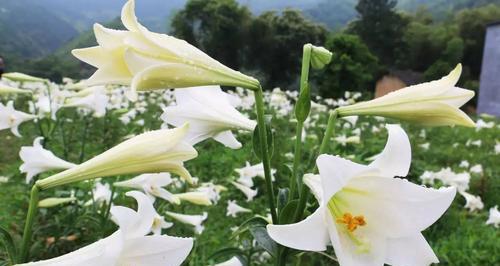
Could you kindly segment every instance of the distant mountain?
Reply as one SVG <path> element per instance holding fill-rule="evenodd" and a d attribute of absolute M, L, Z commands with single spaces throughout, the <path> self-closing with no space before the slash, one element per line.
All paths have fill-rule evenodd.
<path fill-rule="evenodd" d="M 7 54 L 11 57 L 32 58 L 40 58 L 52 53 L 57 50 L 59 54 L 63 51 L 68 51 L 68 47 L 75 47 L 85 39 L 92 40 L 92 35 L 89 30 L 94 22 L 105 23 L 118 17 L 125 0 L 0 0 L 0 55 Z M 236 0 L 241 4 L 248 6 L 255 15 L 267 10 L 281 10 L 285 8 L 294 8 L 303 10 L 306 16 L 335 30 L 343 27 L 350 21 L 356 18 L 356 12 L 354 8 L 358 0 Z M 160 32 L 167 32 L 170 19 L 176 11 L 182 9 L 187 0 L 136 0 L 136 11 L 141 22 L 153 31 Z M 416 10 L 418 6 L 425 4 L 437 16 L 443 13 L 490 3 L 500 3 L 500 0 L 400 0 L 398 7 L 410 11 Z"/>
<path fill-rule="evenodd" d="M 0 3 L 0 54 L 7 54 L 11 56 L 30 57 L 36 57 L 48 54 L 70 40 L 78 33 L 73 26 L 60 18 L 43 6 L 35 5 L 28 9 L 23 0 L 2 0 Z"/>

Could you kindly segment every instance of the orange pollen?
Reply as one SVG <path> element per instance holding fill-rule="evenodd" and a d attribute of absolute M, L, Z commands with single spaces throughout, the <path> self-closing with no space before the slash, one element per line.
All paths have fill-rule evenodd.
<path fill-rule="evenodd" d="M 363 215 L 355 216 L 354 216 L 350 213 L 344 213 L 342 217 L 343 218 L 338 218 L 336 219 L 337 223 L 341 223 L 345 224 L 349 232 L 351 232 L 355 231 L 358 227 L 358 226 L 362 226 L 366 225 L 366 222 Z"/>

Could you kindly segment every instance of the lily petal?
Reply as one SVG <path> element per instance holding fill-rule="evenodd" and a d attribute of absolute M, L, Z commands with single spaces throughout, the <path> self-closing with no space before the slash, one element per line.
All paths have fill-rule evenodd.
<path fill-rule="evenodd" d="M 435 222 L 446 210 L 450 205 L 454 198 L 456 191 L 455 187 L 450 187 L 438 189 L 428 188 L 411 183 L 404 179 L 369 176 L 352 178 L 344 189 L 334 196 L 338 199 L 348 199 L 344 207 L 351 212 L 364 215 L 370 228 L 389 237 L 396 238 L 408 236 L 422 231 Z"/>
<path fill-rule="evenodd" d="M 402 177 L 407 176 L 411 162 L 411 147 L 408 136 L 400 126 L 396 125 L 386 125 L 388 132 L 388 139 L 385 148 L 369 166 L 378 169 L 383 176 L 391 177 L 398 176 Z"/>
<path fill-rule="evenodd" d="M 280 225 L 275 225 L 271 224 L 267 225 L 267 230 L 270 237 L 281 245 L 301 250 L 316 251 L 325 251 L 327 245 L 330 241 L 324 218 L 325 212 L 325 207 L 320 206 L 315 212 L 302 221 L 294 224 Z"/>
<path fill-rule="evenodd" d="M 412 266 L 429 265 L 433 263 L 439 263 L 438 259 L 429 245 L 421 233 L 415 235 L 401 238 L 392 239 L 388 239 L 387 246 L 386 263 L 395 266 Z"/>

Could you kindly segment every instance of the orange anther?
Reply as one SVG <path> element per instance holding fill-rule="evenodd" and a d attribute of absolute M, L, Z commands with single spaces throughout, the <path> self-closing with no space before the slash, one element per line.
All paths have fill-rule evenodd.
<path fill-rule="evenodd" d="M 341 223 L 345 224 L 348 230 L 348 231 L 352 232 L 356 230 L 358 226 L 362 226 L 366 225 L 366 222 L 363 215 L 361 215 L 353 217 L 352 214 L 348 213 L 344 213 L 342 217 L 343 218 L 338 218 L 336 219 L 337 223 Z"/>

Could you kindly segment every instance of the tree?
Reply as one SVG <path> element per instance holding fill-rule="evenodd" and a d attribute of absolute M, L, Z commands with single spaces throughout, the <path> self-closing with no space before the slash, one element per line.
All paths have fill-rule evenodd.
<path fill-rule="evenodd" d="M 318 85 L 321 96 L 326 97 L 337 97 L 342 95 L 343 91 L 347 90 L 352 91 L 367 91 L 372 88 L 375 80 L 379 73 L 378 58 L 371 53 L 366 45 L 362 42 L 358 36 L 345 34 L 338 34 L 330 37 L 326 43 L 326 48 L 333 52 L 332 61 L 321 75 Z"/>
<path fill-rule="evenodd" d="M 172 20 L 172 25 L 173 35 L 185 40 L 203 50 L 226 65 L 233 68 L 239 68 L 243 65 L 244 57 L 243 52 L 246 44 L 248 25 L 251 20 L 251 12 L 245 7 L 241 6 L 234 0 L 189 0 L 186 5 L 185 8 L 177 13 Z"/>
<path fill-rule="evenodd" d="M 471 73 L 475 78 L 479 77 L 482 61 L 486 28 L 487 24 L 500 20 L 500 6 L 492 4 L 473 9 L 464 10 L 457 14 L 455 21 L 459 29 L 459 35 L 464 41 L 465 46 L 464 49 L 464 64 L 470 67 Z"/>
<path fill-rule="evenodd" d="M 357 34 L 380 59 L 385 64 L 394 64 L 394 61 L 398 54 L 403 48 L 403 35 L 407 22 L 403 17 L 394 10 L 397 4 L 397 0 L 359 0 L 356 9 L 359 14 L 360 18 L 352 23 L 350 31 Z"/>
<path fill-rule="evenodd" d="M 274 12 L 265 12 L 252 21 L 249 32 L 247 61 L 248 63 L 248 68 L 258 69 L 265 87 L 280 86 L 287 86 L 295 82 L 300 73 L 301 60 L 302 56 L 302 48 L 305 43 L 309 43 L 321 45 L 326 41 L 327 31 L 324 27 L 309 20 L 304 17 L 301 12 L 296 10 L 286 9 L 281 14 Z"/>

